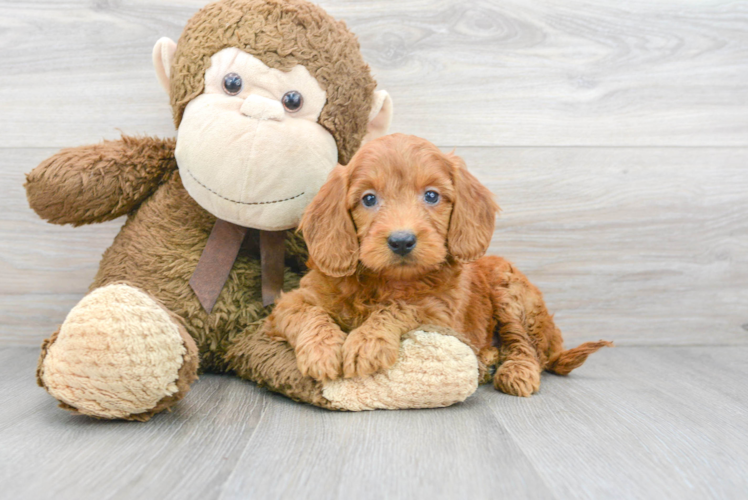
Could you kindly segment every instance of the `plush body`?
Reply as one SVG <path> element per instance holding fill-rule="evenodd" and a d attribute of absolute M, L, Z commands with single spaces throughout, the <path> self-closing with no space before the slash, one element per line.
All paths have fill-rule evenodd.
<path fill-rule="evenodd" d="M 387 93 L 377 90 L 354 35 L 320 8 L 301 0 L 223 0 L 206 6 L 191 19 L 177 44 L 165 38 L 158 41 L 152 54 L 158 78 L 170 94 L 178 139 L 130 138 L 62 150 L 28 174 L 26 188 L 30 206 L 48 222 L 78 226 L 127 216 L 127 221 L 104 256 L 88 295 L 70 312 L 60 328 L 43 345 L 37 372 L 39 384 L 71 411 L 106 419 L 145 420 L 175 404 L 186 394 L 199 371 L 232 372 L 298 400 L 329 408 L 352 409 L 442 406 L 464 400 L 477 386 L 478 362 L 466 344 L 433 332 L 415 331 L 403 357 L 416 361 L 397 371 L 397 377 L 338 384 L 324 396 L 325 385 L 299 372 L 293 351 L 287 343 L 270 339 L 259 329 L 272 308 L 263 306 L 261 289 L 260 230 L 286 231 L 283 290 L 295 289 L 306 269 L 307 251 L 301 237 L 294 230 L 304 208 L 335 164 L 348 162 L 362 142 L 386 133 L 393 109 Z M 251 229 L 242 244 L 212 309 L 206 310 L 189 282 L 205 252 L 217 218 Z M 452 361 L 451 373 L 437 373 L 425 387 L 418 378 L 422 366 Z M 306 198 L 284 195 L 298 175 Z M 377 394 L 411 394 L 401 399 L 381 399 Z M 290 133 L 295 147 L 280 146 Z M 458 387 L 443 392 L 440 388 L 456 380 Z M 263 185 L 273 175 L 282 180 Z M 187 175 L 200 182 L 190 184 Z"/>
<path fill-rule="evenodd" d="M 300 288 L 284 295 L 266 324 L 268 336 L 287 340 L 295 349 L 300 370 L 319 380 L 364 376 L 389 368 L 397 359 L 401 337 L 424 322 L 456 330 L 485 359 L 500 363 L 493 380 L 496 388 L 513 395 L 529 396 L 539 389 L 542 369 L 565 375 L 585 361 L 587 355 L 611 343 L 603 341 L 587 343 L 565 352 L 561 333 L 547 310 L 541 294 L 520 271 L 499 256 L 480 257 L 488 248 L 498 208 L 489 191 L 470 175 L 461 159 L 443 153 L 423 139 L 397 134 L 366 143 L 347 166 L 338 166 L 307 210 L 302 223 L 311 254 L 311 272 L 302 279 Z"/>

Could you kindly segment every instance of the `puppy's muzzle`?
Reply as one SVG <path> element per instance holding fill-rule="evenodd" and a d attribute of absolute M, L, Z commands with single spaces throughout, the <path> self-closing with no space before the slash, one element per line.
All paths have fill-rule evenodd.
<path fill-rule="evenodd" d="M 397 231 L 390 234 L 387 241 L 389 247 L 393 253 L 401 256 L 405 256 L 411 252 L 415 248 L 417 240 L 415 234 L 409 231 Z"/>

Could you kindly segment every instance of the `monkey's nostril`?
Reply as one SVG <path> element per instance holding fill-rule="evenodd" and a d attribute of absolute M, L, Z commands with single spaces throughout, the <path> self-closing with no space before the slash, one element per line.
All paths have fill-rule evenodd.
<path fill-rule="evenodd" d="M 390 234 L 387 241 L 389 247 L 391 251 L 399 255 L 404 256 L 411 252 L 416 245 L 417 239 L 414 233 L 407 231 L 397 231 Z"/>

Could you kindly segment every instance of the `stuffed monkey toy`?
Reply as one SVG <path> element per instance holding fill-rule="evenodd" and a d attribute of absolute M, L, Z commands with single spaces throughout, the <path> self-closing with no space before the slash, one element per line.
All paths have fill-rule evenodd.
<path fill-rule="evenodd" d="M 60 151 L 27 175 L 26 189 L 30 206 L 48 222 L 75 226 L 128 217 L 103 259 L 88 293 L 69 313 L 58 331 L 43 343 L 37 371 L 38 382 L 68 410 L 100 418 L 144 421 L 175 404 L 186 394 L 200 372 L 233 373 L 296 400 L 331 409 L 348 410 L 445 406 L 466 399 L 477 387 L 481 365 L 474 352 L 453 332 L 425 326 L 403 337 L 398 361 L 389 371 L 362 378 L 316 380 L 300 372 L 289 344 L 268 338 L 259 328 L 278 293 L 295 288 L 306 268 L 307 251 L 300 235 L 293 231 L 306 207 L 337 163 L 346 164 L 363 142 L 387 133 L 393 108 L 387 92 L 378 91 L 353 34 L 315 5 L 299 0 L 222 0 L 206 6 L 189 21 L 177 44 L 163 37 L 152 51 L 157 77 L 169 94 L 178 138 L 129 137 Z"/>

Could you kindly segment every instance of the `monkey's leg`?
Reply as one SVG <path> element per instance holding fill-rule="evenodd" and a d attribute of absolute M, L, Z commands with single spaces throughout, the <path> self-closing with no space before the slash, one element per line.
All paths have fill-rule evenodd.
<path fill-rule="evenodd" d="M 187 393 L 192 382 L 197 379 L 198 358 L 196 345 L 177 318 L 152 297 L 139 289 L 125 284 L 112 284 L 94 290 L 81 300 L 70 312 L 58 332 L 44 342 L 37 370 L 37 381 L 68 410 L 98 418 L 146 421 L 153 415 L 173 405 Z"/>
<path fill-rule="evenodd" d="M 270 338 L 260 325 L 245 329 L 228 351 L 229 365 L 238 375 L 296 400 L 330 409 L 356 411 L 364 410 L 444 407 L 463 401 L 475 391 L 478 385 L 480 364 L 473 350 L 451 330 L 428 326 L 421 327 L 403 336 L 396 363 L 386 371 L 369 376 L 320 382 L 300 374 L 292 347 L 286 342 Z"/>
<path fill-rule="evenodd" d="M 304 376 L 299 369 L 293 347 L 287 342 L 270 337 L 265 330 L 264 325 L 265 319 L 246 328 L 236 339 L 227 352 L 228 367 L 236 372 L 238 376 L 256 382 L 259 386 L 268 388 L 273 391 L 281 393 L 294 400 L 308 403 L 327 408 L 331 408 L 330 404 L 322 395 L 322 383 L 308 376 Z"/>

